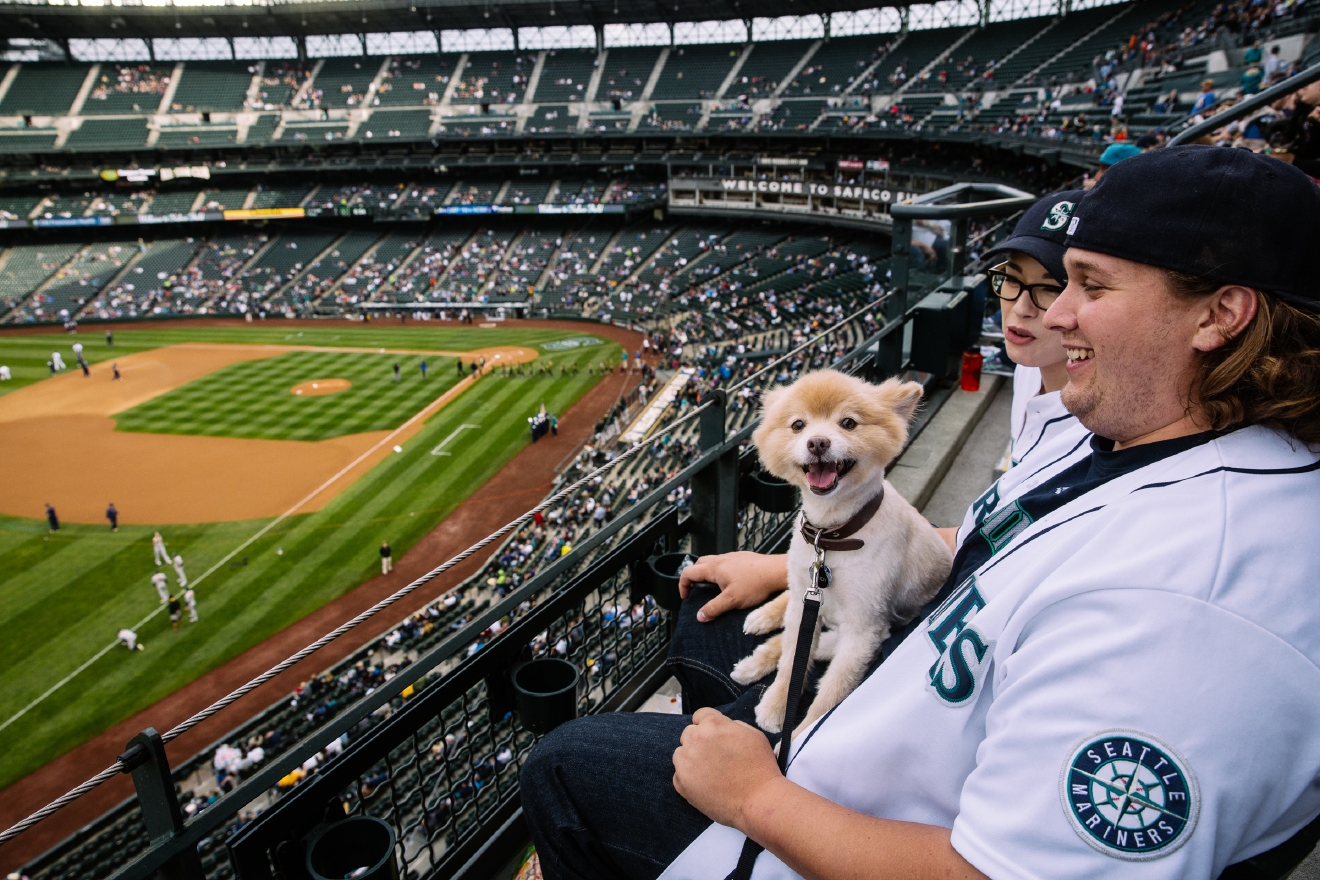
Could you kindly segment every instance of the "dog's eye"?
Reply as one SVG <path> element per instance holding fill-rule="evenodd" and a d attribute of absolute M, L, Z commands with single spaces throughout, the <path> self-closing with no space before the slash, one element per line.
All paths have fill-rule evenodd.
<path fill-rule="evenodd" d="M 850 418 L 844 418 L 840 423 L 843 428 L 850 431 L 857 427 L 857 423 L 854 419 Z"/>
<path fill-rule="evenodd" d="M 790 428 L 796 433 L 801 432 L 805 427 L 805 421 L 799 419 L 792 422 Z"/>

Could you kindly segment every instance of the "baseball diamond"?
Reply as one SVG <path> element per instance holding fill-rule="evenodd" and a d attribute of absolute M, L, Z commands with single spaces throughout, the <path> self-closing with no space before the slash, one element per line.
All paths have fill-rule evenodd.
<path fill-rule="evenodd" d="M 587 365 L 620 357 L 613 340 L 538 353 L 541 344 L 583 334 L 539 329 L 462 331 L 359 327 L 287 330 L 233 327 L 120 330 L 112 352 L 87 346 L 91 377 L 67 374 L 0 389 L 0 443 L 11 468 L 0 492 L 0 622 L 14 635 L 0 649 L 0 724 L 113 640 L 116 628 L 134 625 L 159 606 L 149 583 L 152 532 L 162 531 L 171 552 L 184 556 L 205 618 L 171 640 L 163 615 L 137 629 L 145 654 L 105 654 L 66 687 L 99 694 L 96 701 L 47 700 L 28 711 L 4 733 L 23 732 L 0 756 L 0 787 L 271 635 L 362 582 L 373 569 L 372 550 L 386 538 L 400 556 L 527 444 L 524 416 L 543 404 L 562 414 L 601 377 Z M 41 374 L 28 366 L 65 336 L 0 336 L 0 361 L 14 366 L 18 383 Z M 333 395 L 301 399 L 288 391 L 300 379 L 333 375 L 350 379 L 352 387 Z M 459 379 L 451 364 L 485 356 L 487 373 Z M 428 452 L 464 423 L 484 426 L 449 444 L 445 458 Z M 123 513 L 115 535 L 98 526 L 109 497 Z M 61 530 L 52 534 L 37 516 L 48 499 L 60 510 Z M 491 371 L 500 363 L 528 364 L 526 375 L 505 379 Z M 260 537 L 200 582 L 198 577 L 259 531 Z M 391 368 L 397 360 L 409 370 L 395 384 Z M 95 465 L 85 470 L 59 465 L 76 459 Z M 433 368 L 425 380 L 416 366 L 425 358 Z M 117 363 L 124 379 L 112 381 L 110 363 Z"/>

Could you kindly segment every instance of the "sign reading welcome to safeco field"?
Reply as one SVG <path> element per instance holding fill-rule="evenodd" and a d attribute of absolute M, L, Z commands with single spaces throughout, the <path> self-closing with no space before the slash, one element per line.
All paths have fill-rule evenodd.
<path fill-rule="evenodd" d="M 916 193 L 859 185 L 830 184 L 796 181 L 751 180 L 744 178 L 726 179 L 720 181 L 723 190 L 728 191 L 792 194 L 851 199 L 887 203 L 913 198 Z"/>

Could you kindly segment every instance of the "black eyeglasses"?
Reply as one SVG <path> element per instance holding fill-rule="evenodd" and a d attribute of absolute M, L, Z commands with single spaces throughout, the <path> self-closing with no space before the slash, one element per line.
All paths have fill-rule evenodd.
<path fill-rule="evenodd" d="M 992 289 L 998 298 L 1007 302 L 1014 302 L 1026 291 L 1033 305 L 1042 311 L 1046 310 L 1064 290 L 1055 284 L 1037 284 L 1029 285 L 999 269 L 992 269 L 987 271 Z"/>

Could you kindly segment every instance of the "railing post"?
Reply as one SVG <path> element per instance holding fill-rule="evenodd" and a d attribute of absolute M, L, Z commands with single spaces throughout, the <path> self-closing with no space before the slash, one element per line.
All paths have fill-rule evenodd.
<path fill-rule="evenodd" d="M 894 217 L 891 213 L 892 221 L 890 270 L 893 288 L 891 294 L 881 307 L 882 323 L 887 324 L 901 317 L 907 311 L 910 288 L 909 272 L 912 235 L 912 221 L 907 218 Z M 877 378 L 881 379 L 899 374 L 903 360 L 903 333 L 896 331 L 888 334 L 879 341 L 873 368 Z"/>
<path fill-rule="evenodd" d="M 967 264 L 967 249 L 968 231 L 970 220 L 964 217 L 959 217 L 952 220 L 951 239 L 949 252 L 950 266 L 950 275 L 959 276 L 963 275 Z"/>
<path fill-rule="evenodd" d="M 738 453 L 736 447 L 719 456 L 693 477 L 691 501 L 694 549 L 700 555 L 730 552 L 737 549 L 737 499 Z M 727 396 L 723 390 L 715 390 L 702 402 L 712 404 L 699 416 L 699 446 L 703 453 L 720 446 L 724 442 Z"/>
<path fill-rule="evenodd" d="M 139 808 L 152 845 L 158 846 L 183 832 L 184 825 L 163 742 L 157 731 L 149 727 L 131 739 L 125 752 L 120 759 L 131 772 L 138 799 Z M 205 874 L 196 847 L 187 847 L 160 869 L 159 876 L 165 880 L 205 880 Z"/>

